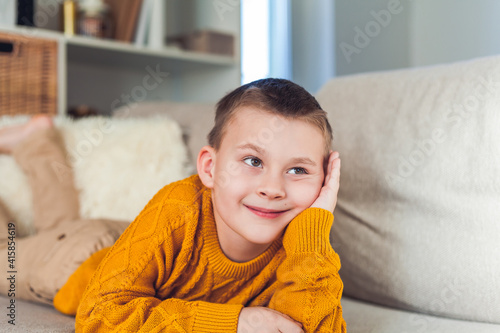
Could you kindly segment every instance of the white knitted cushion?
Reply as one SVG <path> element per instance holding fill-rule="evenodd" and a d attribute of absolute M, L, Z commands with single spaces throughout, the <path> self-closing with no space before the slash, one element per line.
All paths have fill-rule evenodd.
<path fill-rule="evenodd" d="M 342 160 L 341 184 L 331 243 L 339 253 L 342 263 L 341 276 L 345 284 L 346 295 L 380 304 L 455 318 L 500 323 L 500 56 L 467 62 L 425 68 L 376 73 L 333 79 L 317 95 L 319 102 L 328 112 L 334 131 L 334 145 Z"/>
<path fill-rule="evenodd" d="M 165 117 L 156 117 L 140 119 L 113 119 L 101 117 L 95 117 L 75 121 L 65 118 L 56 118 L 55 123 L 61 132 L 70 161 L 74 167 L 76 188 L 80 191 L 80 209 L 82 218 L 107 218 L 131 222 L 158 190 L 171 182 L 188 177 L 194 170 L 188 162 L 187 148 L 183 142 L 181 129 L 177 123 Z M 21 237 L 33 232 L 31 192 L 25 176 L 11 156 L 0 155 L 0 196 L 18 223 L 18 232 Z M 1 117 L 0 126 L 25 122 L 28 117 Z"/>

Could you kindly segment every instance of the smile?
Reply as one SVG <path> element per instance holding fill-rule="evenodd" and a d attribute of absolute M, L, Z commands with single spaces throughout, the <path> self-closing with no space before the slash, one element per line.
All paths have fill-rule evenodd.
<path fill-rule="evenodd" d="M 247 208 L 253 213 L 259 217 L 268 218 L 272 219 L 280 216 L 288 211 L 289 210 L 271 210 L 253 206 L 243 205 Z"/>

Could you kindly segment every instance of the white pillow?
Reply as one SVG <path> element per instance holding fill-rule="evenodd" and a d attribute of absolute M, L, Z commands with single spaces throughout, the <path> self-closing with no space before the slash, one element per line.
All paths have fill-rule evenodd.
<path fill-rule="evenodd" d="M 342 266 L 340 273 L 345 285 L 344 294 L 383 305 L 462 319 L 500 323 L 500 56 L 467 62 L 425 68 L 352 76 L 332 80 L 317 94 L 318 101 L 329 114 L 335 137 L 334 148 L 339 150 L 342 161 L 341 184 L 331 240 L 341 259 Z"/>
<path fill-rule="evenodd" d="M 144 119 L 117 119 L 101 117 L 92 117 L 76 121 L 66 118 L 56 118 L 55 123 L 61 132 L 69 159 L 75 171 L 75 184 L 80 193 L 80 210 L 82 218 L 106 218 L 131 222 L 159 189 L 172 182 L 187 177 L 193 173 L 193 167 L 189 164 L 187 150 L 183 142 L 181 129 L 177 123 L 167 117 L 155 117 Z M 33 232 L 31 193 L 26 177 L 10 156 L 0 155 L 0 197 L 9 209 L 18 223 L 19 235 L 23 236 Z M 1 117 L 0 126 L 25 122 L 28 117 Z"/>
<path fill-rule="evenodd" d="M 137 104 L 132 108 L 128 106 L 124 106 L 113 111 L 113 117 L 148 117 L 161 115 L 165 115 L 177 122 L 181 127 L 188 150 L 189 155 L 191 156 L 190 161 L 195 165 L 201 148 L 208 144 L 207 137 L 214 124 L 215 112 L 215 105 L 212 103 L 196 103 L 163 101 L 146 101 Z"/>

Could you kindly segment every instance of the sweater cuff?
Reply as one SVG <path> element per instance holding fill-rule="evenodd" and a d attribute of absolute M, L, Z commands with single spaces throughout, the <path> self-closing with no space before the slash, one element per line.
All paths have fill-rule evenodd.
<path fill-rule="evenodd" d="M 244 305 L 236 304 L 224 304 L 204 302 L 199 302 L 197 305 L 197 311 L 192 332 L 209 333 L 219 333 L 236 332 L 238 323 L 239 315 Z"/>
<path fill-rule="evenodd" d="M 286 230 L 283 241 L 283 245 L 287 253 L 300 252 L 312 252 L 325 253 L 333 251 L 330 242 L 330 232 L 334 218 L 332 212 L 319 208 L 308 208 L 295 217 L 289 224 Z"/>

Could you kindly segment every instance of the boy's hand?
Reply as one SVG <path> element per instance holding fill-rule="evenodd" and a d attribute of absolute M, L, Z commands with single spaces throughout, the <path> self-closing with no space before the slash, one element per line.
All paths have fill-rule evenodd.
<path fill-rule="evenodd" d="M 275 310 L 263 307 L 244 307 L 240 313 L 238 324 L 237 333 L 273 333 L 277 332 L 290 333 L 303 333 L 302 325 L 294 320 L 290 317 Z"/>
<path fill-rule="evenodd" d="M 339 188 L 340 171 L 341 163 L 338 152 L 331 152 L 329 158 L 326 175 L 323 186 L 317 199 L 313 203 L 310 207 L 322 208 L 332 212 L 334 211 L 337 201 L 337 196 Z"/>

